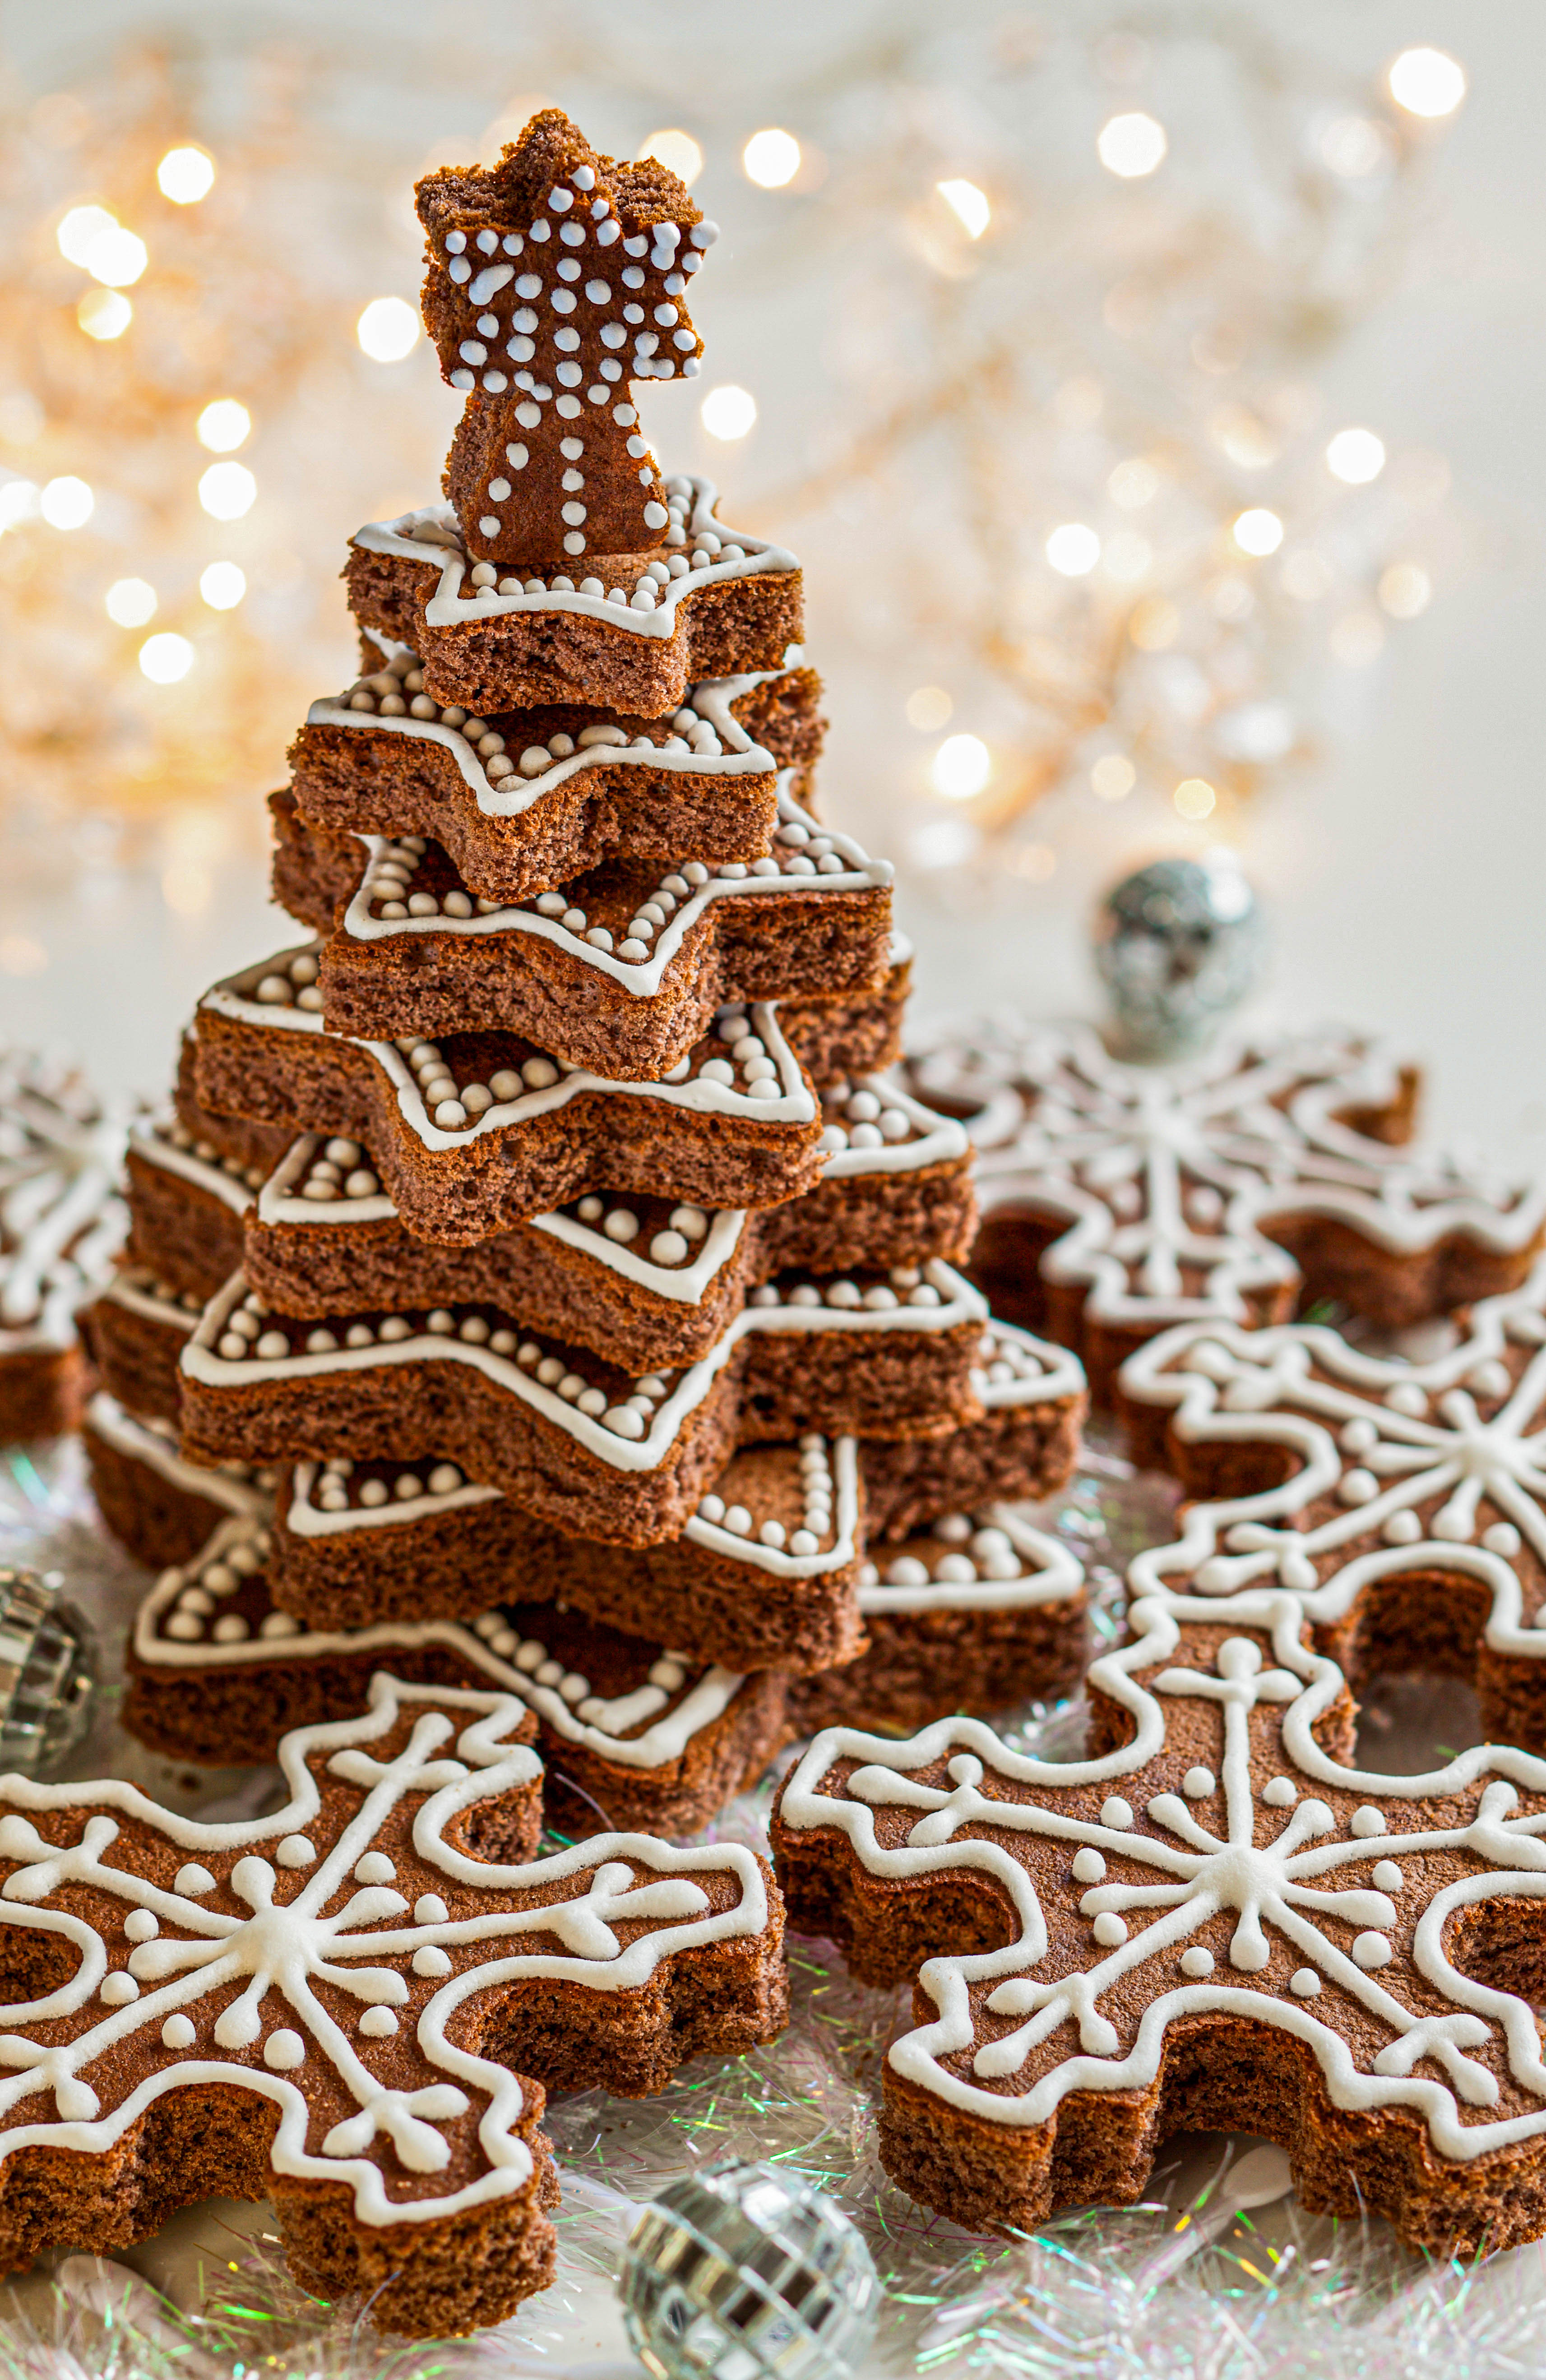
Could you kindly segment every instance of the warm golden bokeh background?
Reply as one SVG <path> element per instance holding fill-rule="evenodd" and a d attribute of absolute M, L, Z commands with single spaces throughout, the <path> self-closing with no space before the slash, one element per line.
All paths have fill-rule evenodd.
<path fill-rule="evenodd" d="M 1465 208 L 1501 176 L 1541 79 L 1520 0 L 1500 0 L 1479 24 L 1454 1 L 1115 8 L 1102 0 L 785 7 L 686 5 L 204 6 L 71 0 L 46 18 L 0 11 L 0 711 L 7 731 L 0 997 L 6 1023 L 100 1041 L 104 1073 L 153 1081 L 175 1019 L 205 978 L 280 931 L 262 917 L 262 802 L 305 705 L 351 673 L 338 571 L 350 528 L 427 498 L 456 415 L 412 322 L 420 255 L 409 186 L 429 163 L 490 155 L 542 100 L 565 103 L 602 146 L 666 154 L 725 230 L 694 304 L 709 346 L 700 381 L 644 395 L 663 458 L 719 478 L 730 516 L 792 542 L 807 563 L 813 656 L 829 678 L 834 723 L 826 801 L 900 866 L 926 950 L 979 965 L 984 991 L 1066 995 L 1090 890 L 1140 856 L 1230 840 L 1281 906 L 1341 871 L 1315 808 L 1404 672 L 1428 682 L 1493 570 L 1506 522 L 1455 467 L 1447 433 L 1467 286 L 1497 271 Z M 1400 1023 L 1404 1007 L 1296 930 L 1288 978 Z M 1454 904 L 1451 887 L 1424 879 L 1416 911 Z"/>

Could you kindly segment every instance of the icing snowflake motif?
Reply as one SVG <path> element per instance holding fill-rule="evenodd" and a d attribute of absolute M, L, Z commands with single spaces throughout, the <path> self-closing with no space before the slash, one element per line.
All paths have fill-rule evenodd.
<path fill-rule="evenodd" d="M 67 1347 L 73 1342 L 75 1310 L 108 1281 L 128 1221 L 116 1188 L 127 1137 L 124 1123 L 103 1114 L 94 1099 L 68 1068 L 36 1054 L 7 1047 L 0 1050 L 0 1353 L 37 1346 Z"/>
<path fill-rule="evenodd" d="M 1299 1592 L 1315 1621 L 1342 1617 L 1365 1582 L 1404 1570 L 1470 1575 L 1492 1591 L 1486 1639 L 1495 1651 L 1546 1658 L 1546 1634 L 1522 1623 L 1546 1607 L 1546 1267 L 1525 1290 L 1482 1303 L 1464 1337 L 1428 1362 L 1411 1364 L 1366 1355 L 1323 1327 L 1284 1326 L 1248 1334 L 1227 1325 L 1185 1327 L 1150 1342 L 1124 1366 L 1123 1390 L 1136 1404 L 1171 1410 L 1183 1467 L 1205 1491 L 1211 1447 L 1227 1442 L 1236 1476 L 1255 1448 L 1269 1479 L 1287 1451 L 1294 1466 L 1289 1480 L 1249 1494 L 1190 1504 L 1177 1543 L 1140 1553 L 1131 1573 L 1136 1586 L 1181 1582 L 1209 1596 L 1270 1582 Z"/>
<path fill-rule="evenodd" d="M 538 115 L 492 170 L 428 176 L 416 193 L 429 248 L 424 312 L 448 384 L 481 399 L 464 420 L 451 470 L 464 443 L 476 479 L 476 502 L 462 506 L 469 550 L 499 559 L 649 551 L 669 524 L 656 469 L 629 400 L 629 382 L 697 373 L 702 347 L 686 310 L 688 284 L 716 236 L 676 179 L 651 162 L 629 165 L 599 155 L 556 110 Z"/>
<path fill-rule="evenodd" d="M 1128 1065 L 1111 1058 L 1090 1029 L 1055 1027 L 1000 1031 L 985 1026 L 970 1046 L 944 1037 L 913 1066 L 921 1094 L 980 1103 L 969 1128 L 980 1151 L 979 1185 L 982 1209 L 1031 1205 L 1070 1226 L 1040 1260 L 1046 1280 L 1088 1286 L 1087 1314 L 1103 1322 L 1156 1328 L 1212 1313 L 1246 1322 L 1288 1306 L 1299 1279 L 1297 1264 L 1272 1234 L 1305 1218 L 1331 1219 L 1391 1255 L 1409 1257 L 1455 1234 L 1493 1255 L 1531 1249 L 1546 1220 L 1546 1196 L 1465 1172 L 1443 1157 L 1368 1137 L 1340 1119 L 1357 1111 L 1400 1113 L 1410 1082 L 1385 1054 L 1346 1036 L 1300 1037 L 1269 1048 L 1226 1047 L 1194 1063 L 1166 1067 Z"/>
<path fill-rule="evenodd" d="M 261 2093 L 281 2109 L 270 2158 L 274 2172 L 351 2185 L 357 2218 L 374 2224 L 438 2218 L 523 2189 L 533 2168 L 519 2132 L 524 2096 L 513 2073 L 456 2046 L 452 2021 L 471 1998 L 535 1977 L 609 1991 L 638 1987 L 675 1951 L 762 1928 L 766 1899 L 756 1861 L 734 1848 L 678 1852 L 649 1837 L 602 1835 L 554 1857 L 505 1865 L 467 1856 L 445 1831 L 470 1806 L 513 1791 L 530 1797 L 542 1772 L 535 1754 L 508 1740 L 524 1706 L 508 1694 L 413 1686 L 377 1673 L 363 1717 L 291 1733 L 279 1749 L 292 1798 L 274 1816 L 224 1826 L 181 1819 L 121 1782 L 51 1787 L 6 1779 L 0 1829 L 4 1924 L 62 1936 L 79 1956 L 69 1982 L 38 2000 L 0 2008 L 0 2157 L 34 2143 L 100 2154 L 165 2092 L 219 2082 Z M 712 1870 L 735 1882 L 733 1906 L 717 1906 L 697 1876 Z M 100 1919 L 103 1896 L 124 1911 L 118 1928 Z M 456 2165 L 461 2178 L 444 2189 L 434 2179 Z"/>
<path fill-rule="evenodd" d="M 1090 1687 L 1126 1710 L 1134 1741 L 1095 1761 L 1045 1764 L 1016 1755 L 980 1721 L 947 1719 L 901 1744 L 836 1728 L 816 1740 L 785 1785 L 775 1833 L 836 1829 L 846 1840 L 840 1857 L 873 1876 L 906 1886 L 973 1870 L 997 1886 L 1016 1914 L 1016 1938 L 999 1951 L 930 1959 L 919 1980 L 939 2013 L 892 2046 L 891 2071 L 952 2108 L 1017 2129 L 1053 2124 L 1066 2095 L 1146 2089 L 1162 2076 L 1167 2029 L 1183 2017 L 1246 2018 L 1293 2037 L 1318 2065 L 1322 2091 L 1336 2108 L 1415 2110 L 1441 2157 L 1465 2164 L 1546 2131 L 1546 2070 L 1533 2013 L 1524 2000 L 1460 1972 L 1445 1953 L 1444 1926 L 1460 1910 L 1546 1893 L 1546 1761 L 1485 1745 L 1423 1777 L 1387 1777 L 1341 1767 L 1320 1747 L 1313 1729 L 1345 1691 L 1341 1671 L 1302 1642 L 1303 1609 L 1282 1591 L 1252 1591 L 1221 1604 L 1156 1593 L 1132 1607 L 1134 1642 L 1092 1665 Z"/>

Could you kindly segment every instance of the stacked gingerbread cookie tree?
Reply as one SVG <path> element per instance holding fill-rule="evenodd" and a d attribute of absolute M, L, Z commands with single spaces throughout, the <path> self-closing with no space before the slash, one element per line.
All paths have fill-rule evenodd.
<path fill-rule="evenodd" d="M 267 1757 L 283 1728 L 355 1710 L 380 1665 L 421 1682 L 514 1687 L 536 1710 L 563 1825 L 700 1826 L 791 1734 L 829 1716 L 896 1724 L 1065 1686 L 1081 1660 L 1081 1581 L 1067 1553 L 1000 1508 L 1066 1475 L 1083 1400 L 1077 1360 L 992 1318 L 958 1271 L 976 1223 L 966 1133 L 891 1083 L 907 969 L 891 927 L 890 873 L 816 813 L 819 683 L 801 657 L 801 574 L 790 553 L 721 524 L 706 482 L 659 477 L 633 405 L 635 383 L 698 370 L 688 288 L 714 235 L 677 180 L 655 164 L 616 164 L 548 112 L 489 170 L 435 173 L 418 190 L 429 252 L 424 310 L 448 382 L 468 394 L 439 504 L 356 536 L 345 576 L 365 656 L 359 683 L 310 712 L 274 811 L 276 894 L 313 937 L 234 974 L 203 998 L 185 1046 L 175 1115 L 140 1135 L 130 1160 L 131 1269 L 96 1314 L 106 1385 L 91 1442 L 107 1513 L 146 1559 L 176 1561 L 140 1616 L 128 1717 L 150 1741 L 193 1758 Z"/>

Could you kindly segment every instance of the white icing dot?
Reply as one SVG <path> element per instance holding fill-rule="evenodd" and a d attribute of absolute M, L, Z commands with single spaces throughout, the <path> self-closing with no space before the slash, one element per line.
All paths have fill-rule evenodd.
<path fill-rule="evenodd" d="M 1299 1998 L 1311 1998 L 1319 1996 L 1322 1987 L 1320 1976 L 1314 1970 L 1306 1967 L 1297 1970 L 1290 1979 L 1290 1989 Z"/>
<path fill-rule="evenodd" d="M 1127 1940 L 1127 1928 L 1124 1920 L 1114 1912 L 1106 1912 L 1097 1916 L 1091 1928 L 1095 1941 L 1103 1947 L 1114 1948 Z"/>
<path fill-rule="evenodd" d="M 1200 1799 L 1211 1794 L 1215 1789 L 1215 1779 L 1213 1773 L 1205 1767 L 1194 1767 L 1188 1770 L 1183 1779 L 1183 1791 L 1188 1798 Z"/>
<path fill-rule="evenodd" d="M 140 1943 L 155 1937 L 159 1931 L 159 1921 L 152 1912 L 144 1909 L 135 1909 L 128 1913 L 124 1922 L 125 1936 L 132 1942 Z"/>
<path fill-rule="evenodd" d="M 413 1913 L 416 1922 L 421 1925 L 438 1924 L 447 1922 L 447 1906 L 440 1896 L 433 1894 L 425 1894 L 415 1902 Z"/>
<path fill-rule="evenodd" d="M 1182 1955 L 1179 1962 L 1182 1970 L 1187 1976 L 1198 1979 L 1204 1978 L 1212 1972 L 1215 1964 L 1213 1954 L 1204 1946 L 1197 1945 L 1187 1949 Z"/>
<path fill-rule="evenodd" d="M 174 1890 L 187 1897 L 197 1898 L 213 1889 L 215 1883 L 213 1876 L 200 1864 L 189 1862 L 180 1867 L 174 1879 Z"/>
<path fill-rule="evenodd" d="M 1521 1542 L 1519 1532 L 1513 1524 L 1505 1522 L 1492 1524 L 1483 1533 L 1480 1542 L 1485 1549 L 1502 1557 L 1510 1558 L 1519 1552 Z"/>
<path fill-rule="evenodd" d="M 164 2046 L 174 2051 L 186 2049 L 192 2045 L 196 2037 L 196 2028 L 187 2016 L 179 2012 L 168 2016 L 162 2026 L 161 2038 Z"/>
<path fill-rule="evenodd" d="M 281 2071 L 292 2070 L 303 2063 L 306 2054 L 305 2044 L 301 2034 L 288 2028 L 282 2028 L 269 2036 L 263 2046 L 263 2059 L 271 2069 Z"/>
<path fill-rule="evenodd" d="M 1353 1815 L 1350 1823 L 1350 1830 L 1356 1838 L 1365 1839 L 1380 1836 L 1387 1832 L 1387 1821 L 1382 1813 L 1371 1805 L 1361 1805 Z"/>
<path fill-rule="evenodd" d="M 1352 1956 L 1358 1966 L 1367 1971 L 1377 1969 L 1388 1963 L 1394 1955 L 1392 1946 L 1383 1935 L 1374 1932 L 1364 1932 L 1356 1937 L 1352 1946 Z"/>
<path fill-rule="evenodd" d="M 362 2035 L 372 2038 L 386 2038 L 395 2035 L 399 2028 L 397 2016 L 389 2009 L 382 2005 L 365 2009 L 358 2022 L 358 2030 Z"/>
<path fill-rule="evenodd" d="M 1101 1812 L 1101 1823 L 1114 1830 L 1125 1830 L 1132 1827 L 1134 1815 L 1130 1804 L 1119 1796 L 1110 1796 L 1103 1802 Z"/>
<path fill-rule="evenodd" d="M 309 1865 L 316 1859 L 315 1847 L 310 1840 L 303 1834 L 293 1833 L 283 1838 L 276 1848 L 275 1856 L 279 1864 L 287 1868 L 295 1868 Z"/>
<path fill-rule="evenodd" d="M 128 2005 L 140 1998 L 140 1985 L 132 1975 L 123 1970 L 108 1972 L 101 1985 L 99 1996 L 103 2004 L 112 2007 Z"/>
<path fill-rule="evenodd" d="M 1288 1805 L 1296 1800 L 1296 1789 L 1291 1779 L 1284 1776 L 1276 1776 L 1267 1781 L 1262 1791 L 1262 1799 L 1269 1804 L 1279 1807 Z"/>
<path fill-rule="evenodd" d="M 1392 1513 L 1382 1528 L 1382 1536 L 1385 1542 L 1397 1546 L 1416 1543 L 1422 1536 L 1422 1526 L 1418 1514 L 1410 1510 L 1404 1509 Z"/>
<path fill-rule="evenodd" d="M 364 1854 L 356 1864 L 353 1873 L 355 1881 L 362 1885 L 379 1886 L 388 1884 L 395 1880 L 396 1871 L 392 1860 L 380 1852 L 371 1852 Z"/>
<path fill-rule="evenodd" d="M 413 1972 L 421 1976 L 439 1980 L 451 1973 L 452 1962 L 445 1951 L 437 1946 L 428 1945 L 416 1951 L 412 1960 Z"/>
<path fill-rule="evenodd" d="M 1377 1863 L 1373 1868 L 1371 1881 L 1376 1888 L 1388 1894 L 1397 1893 L 1404 1888 L 1404 1873 L 1396 1863 L 1387 1859 Z"/>
<path fill-rule="evenodd" d="M 1072 1874 L 1076 1880 L 1086 1885 L 1098 1883 L 1105 1877 L 1106 1863 L 1102 1854 L 1092 1847 L 1084 1847 L 1075 1854 L 1072 1864 Z"/>

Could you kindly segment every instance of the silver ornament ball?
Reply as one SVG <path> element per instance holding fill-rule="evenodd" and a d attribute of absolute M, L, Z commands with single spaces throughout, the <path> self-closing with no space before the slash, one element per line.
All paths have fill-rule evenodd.
<path fill-rule="evenodd" d="M 881 2302 L 879 2277 L 863 2238 L 832 2200 L 797 2174 L 766 2164 L 735 2161 L 704 2168 L 670 2185 L 641 2215 L 627 2242 L 620 2285 L 626 2325 L 634 2350 L 655 2380 L 841 2380 L 857 2372 L 873 2334 Z"/>
<path fill-rule="evenodd" d="M 59 1597 L 56 1582 L 30 1571 L 0 1563 L 0 1770 L 35 1775 L 48 1771 L 60 1762 L 84 1733 L 94 1692 L 95 1675 L 91 1632 L 81 1616 Z"/>
<path fill-rule="evenodd" d="M 1115 1043 L 1126 1055 L 1155 1060 L 1186 1054 L 1205 1045 L 1260 980 L 1265 952 L 1265 926 L 1253 890 L 1234 856 L 1220 852 L 1202 859 L 1159 860 L 1124 880 L 1104 895 L 1095 923 L 1095 962 L 1112 1002 Z"/>

